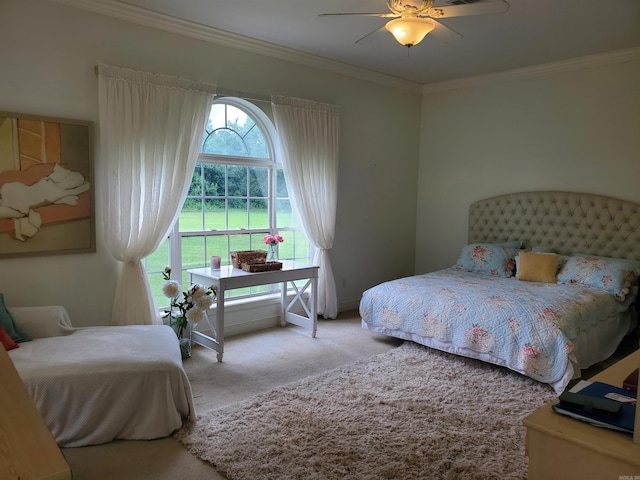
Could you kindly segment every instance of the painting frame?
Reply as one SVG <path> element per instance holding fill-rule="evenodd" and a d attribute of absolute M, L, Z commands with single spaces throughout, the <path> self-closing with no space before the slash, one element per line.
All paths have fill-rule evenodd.
<path fill-rule="evenodd" d="M 96 253 L 94 155 L 94 123 L 90 121 L 0 111 L 0 259 L 36 256 Z"/>

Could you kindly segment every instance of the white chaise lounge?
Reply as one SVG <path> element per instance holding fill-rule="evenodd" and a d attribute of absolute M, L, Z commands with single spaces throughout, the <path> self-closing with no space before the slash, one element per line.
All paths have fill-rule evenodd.
<path fill-rule="evenodd" d="M 16 326 L 34 340 L 18 344 L 20 347 L 8 352 L 37 407 L 59 446 L 74 447 L 105 443 L 114 440 L 148 440 L 168 436 L 181 427 L 186 418 L 195 418 L 191 387 L 183 367 L 177 337 L 171 328 L 163 325 L 143 326 L 114 326 L 74 328 L 65 309 L 61 306 L 8 308 Z"/>

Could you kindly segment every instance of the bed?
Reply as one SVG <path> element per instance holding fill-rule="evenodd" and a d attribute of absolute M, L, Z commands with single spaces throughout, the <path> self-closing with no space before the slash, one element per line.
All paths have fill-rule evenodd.
<path fill-rule="evenodd" d="M 640 274 L 640 205 L 615 198 L 572 192 L 524 192 L 493 197 L 473 203 L 469 211 L 468 244 L 463 247 L 457 260 L 450 268 L 381 283 L 365 291 L 360 302 L 360 312 L 363 328 L 456 354 L 503 366 L 550 385 L 560 394 L 571 380 L 580 376 L 580 371 L 611 356 L 623 338 L 637 327 L 636 299 L 637 279 Z"/>
<path fill-rule="evenodd" d="M 168 436 L 181 427 L 186 419 L 195 417 L 191 387 L 183 367 L 177 337 L 170 327 L 162 325 L 141 325 L 74 328 L 64 308 L 59 306 L 47 307 L 21 307 L 8 309 L 18 329 L 33 340 L 19 343 L 19 347 L 7 351 L 49 429 L 60 447 L 77 447 L 106 443 L 115 440 L 149 440 Z"/>

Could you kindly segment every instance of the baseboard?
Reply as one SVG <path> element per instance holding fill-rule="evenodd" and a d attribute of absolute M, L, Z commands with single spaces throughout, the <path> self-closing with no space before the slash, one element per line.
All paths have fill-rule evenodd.
<path fill-rule="evenodd" d="M 225 315 L 224 328 L 225 338 L 237 335 L 275 327 L 280 325 L 280 294 L 267 295 L 256 298 L 226 301 L 225 304 Z M 198 325 L 197 330 L 205 334 L 212 335 L 205 321 L 202 324 Z M 216 309 L 215 305 L 209 311 L 210 319 L 215 316 Z M 292 312 L 301 314 L 303 311 L 302 307 L 290 309 Z M 289 294 L 289 300 L 293 299 L 293 295 Z M 307 300 L 306 295 L 302 296 Z"/>
<path fill-rule="evenodd" d="M 356 300 L 352 300 L 340 303 L 338 308 L 339 312 L 342 312 L 356 310 L 356 312 L 359 308 L 360 300 L 358 299 L 354 299 Z"/>
<path fill-rule="evenodd" d="M 265 296 L 258 299 L 250 299 L 231 301 L 225 302 L 225 338 L 238 335 L 275 327 L 280 326 L 280 294 L 274 294 Z M 357 311 L 359 307 L 359 299 L 340 303 L 338 307 L 338 312 Z M 198 326 L 197 330 L 205 334 L 212 335 L 205 322 Z M 302 308 L 294 309 L 291 312 L 302 314 L 303 312 Z M 210 311 L 209 316 L 215 316 L 215 305 Z M 290 294 L 290 299 L 294 297 Z"/>

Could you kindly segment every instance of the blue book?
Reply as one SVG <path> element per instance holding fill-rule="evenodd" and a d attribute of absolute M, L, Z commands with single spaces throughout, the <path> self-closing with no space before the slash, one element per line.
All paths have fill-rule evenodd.
<path fill-rule="evenodd" d="M 637 394 L 625 389 L 600 382 L 590 382 L 582 381 L 570 390 L 569 395 L 564 394 L 560 396 L 560 401 L 552 406 L 554 411 L 591 424 L 600 427 L 617 430 L 632 434 L 634 430 Z"/>

